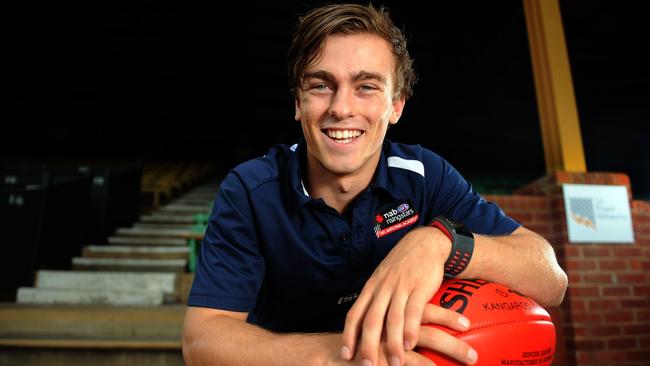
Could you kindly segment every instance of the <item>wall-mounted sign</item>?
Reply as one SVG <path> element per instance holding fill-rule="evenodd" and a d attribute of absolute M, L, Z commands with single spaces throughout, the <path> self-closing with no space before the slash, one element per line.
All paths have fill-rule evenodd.
<path fill-rule="evenodd" d="M 575 243 L 634 243 L 634 238 L 628 194 L 625 186 L 599 185 L 563 184 L 563 190 L 565 207 L 569 241 Z"/>

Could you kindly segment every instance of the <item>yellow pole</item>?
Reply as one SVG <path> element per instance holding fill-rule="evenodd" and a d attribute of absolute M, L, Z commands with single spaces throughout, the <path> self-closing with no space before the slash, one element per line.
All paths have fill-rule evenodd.
<path fill-rule="evenodd" d="M 544 148 L 547 173 L 550 174 L 556 171 L 587 172 L 571 74 L 566 47 L 563 27 L 558 0 L 523 0 L 536 89 L 536 94 Z"/>

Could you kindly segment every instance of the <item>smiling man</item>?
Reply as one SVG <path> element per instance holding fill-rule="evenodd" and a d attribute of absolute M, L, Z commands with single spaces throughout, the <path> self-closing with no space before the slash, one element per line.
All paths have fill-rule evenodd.
<path fill-rule="evenodd" d="M 497 206 L 484 200 L 443 158 L 419 146 L 399 144 L 384 140 L 389 125 L 398 123 L 415 80 L 405 40 L 384 9 L 348 4 L 316 8 L 300 20 L 290 51 L 289 75 L 295 98 L 295 117 L 301 124 L 304 137 L 296 146 L 275 146 L 264 156 L 235 167 L 222 182 L 202 245 L 196 276 L 190 295 L 183 337 L 184 358 L 189 365 L 431 365 L 430 361 L 413 350 L 418 346 L 433 349 L 470 365 L 480 357 L 469 345 L 443 332 L 420 324 L 436 323 L 461 331 L 469 328 L 469 320 L 452 311 L 427 304 L 445 277 L 478 278 L 499 282 L 529 296 L 546 306 L 560 303 L 566 288 L 566 276 L 559 266 L 547 241 L 506 216 Z"/>

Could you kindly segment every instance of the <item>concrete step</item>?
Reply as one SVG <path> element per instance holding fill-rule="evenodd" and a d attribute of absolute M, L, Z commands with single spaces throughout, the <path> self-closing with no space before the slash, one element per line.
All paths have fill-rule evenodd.
<path fill-rule="evenodd" d="M 185 305 L 150 307 L 137 306 L 127 307 L 99 306 L 46 306 L 6 304 L 0 304 L 0 365 L 70 366 L 87 365 L 100 366 L 117 365 L 162 366 L 183 365 L 180 337 L 185 310 Z"/>
<path fill-rule="evenodd" d="M 140 216 L 140 223 L 168 223 L 189 224 L 191 225 L 195 223 L 195 217 L 192 215 L 177 215 L 156 213 L 149 215 L 144 215 Z"/>
<path fill-rule="evenodd" d="M 178 273 L 143 272 L 118 272 L 102 271 L 98 272 L 82 271 L 67 271 L 39 270 L 36 274 L 35 287 L 42 288 L 52 288 L 103 289 L 127 291 L 144 291 L 164 294 L 168 300 L 172 300 L 177 299 L 179 275 Z"/>
<path fill-rule="evenodd" d="M 188 193 L 179 198 L 180 199 L 181 199 L 201 200 L 206 201 L 213 201 L 216 197 L 217 192 L 212 193 L 198 192 L 196 193 Z"/>
<path fill-rule="evenodd" d="M 94 289 L 56 288 L 20 287 L 17 292 L 16 302 L 19 304 L 40 304 L 63 305 L 86 305 L 143 306 L 158 306 L 163 304 L 163 293 L 159 291 L 158 292 L 146 291 L 129 291 L 99 288 Z"/>
<path fill-rule="evenodd" d="M 194 225 L 190 225 L 185 223 L 167 223 L 145 222 L 138 222 L 133 224 L 132 228 L 149 229 L 154 229 L 177 230 L 187 230 L 189 231 L 194 230 Z"/>
<path fill-rule="evenodd" d="M 202 213 L 205 214 L 209 213 L 211 211 L 211 207 L 207 205 L 205 206 L 190 205 L 182 204 L 169 204 L 160 208 L 158 212 L 162 212 L 166 213 L 175 212 L 187 213 L 198 214 Z"/>
<path fill-rule="evenodd" d="M 112 236 L 107 239 L 110 245 L 131 246 L 187 246 L 187 240 L 182 238 L 155 238 L 124 236 Z"/>
<path fill-rule="evenodd" d="M 212 198 L 208 200 L 204 199 L 192 198 L 188 198 L 184 197 L 173 200 L 170 204 L 177 204 L 190 205 L 203 206 L 211 208 L 214 200 L 216 197 L 216 192 Z"/>
<path fill-rule="evenodd" d="M 6 303 L 0 305 L 0 338 L 13 337 L 38 338 L 99 339 L 165 339 L 171 341 L 180 341 L 180 336 L 185 310 L 185 305 L 166 305 L 159 307 L 140 306 L 128 307 L 96 306 L 26 306 Z"/>
<path fill-rule="evenodd" d="M 109 258 L 96 258 L 74 257 L 72 260 L 73 269 L 80 270 L 118 271 L 164 272 L 184 272 L 187 265 L 187 259 L 155 259 Z"/>
<path fill-rule="evenodd" d="M 132 228 L 118 228 L 116 231 L 116 235 L 121 236 L 136 236 L 141 237 L 162 238 L 160 237 L 169 238 L 196 239 L 202 239 L 204 233 L 195 232 L 191 230 L 165 229 L 154 229 Z"/>
<path fill-rule="evenodd" d="M 92 258 L 138 258 L 161 259 L 187 259 L 189 254 L 189 247 L 185 246 L 169 247 L 171 246 L 148 246 L 144 247 L 108 245 L 109 246 L 87 246 L 83 248 L 83 257 Z"/>

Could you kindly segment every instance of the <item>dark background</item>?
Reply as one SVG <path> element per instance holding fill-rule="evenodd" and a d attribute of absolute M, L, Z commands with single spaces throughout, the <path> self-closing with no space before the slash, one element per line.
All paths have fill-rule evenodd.
<path fill-rule="evenodd" d="M 223 169 L 265 152 L 273 143 L 295 143 L 301 134 L 298 123 L 293 121 L 293 105 L 286 80 L 286 54 L 297 17 L 321 2 L 307 1 L 269 2 L 189 2 L 162 0 L 123 2 L 70 2 L 51 4 L 24 2 L 5 12 L 10 21 L 4 57 L 8 62 L 8 111 L 0 128 L 2 160 L 14 163 L 31 163 L 54 158 L 174 160 L 211 161 Z M 546 174 L 522 1 L 445 0 L 423 5 L 423 1 L 386 1 L 396 23 L 405 30 L 419 79 L 401 122 L 389 131 L 388 139 L 409 143 L 419 143 L 439 153 L 482 189 L 517 187 Z M 631 177 L 634 197 L 650 199 L 650 147 L 649 76 L 647 3 L 640 1 L 571 1 L 560 1 L 574 83 L 588 170 L 624 172 Z"/>

